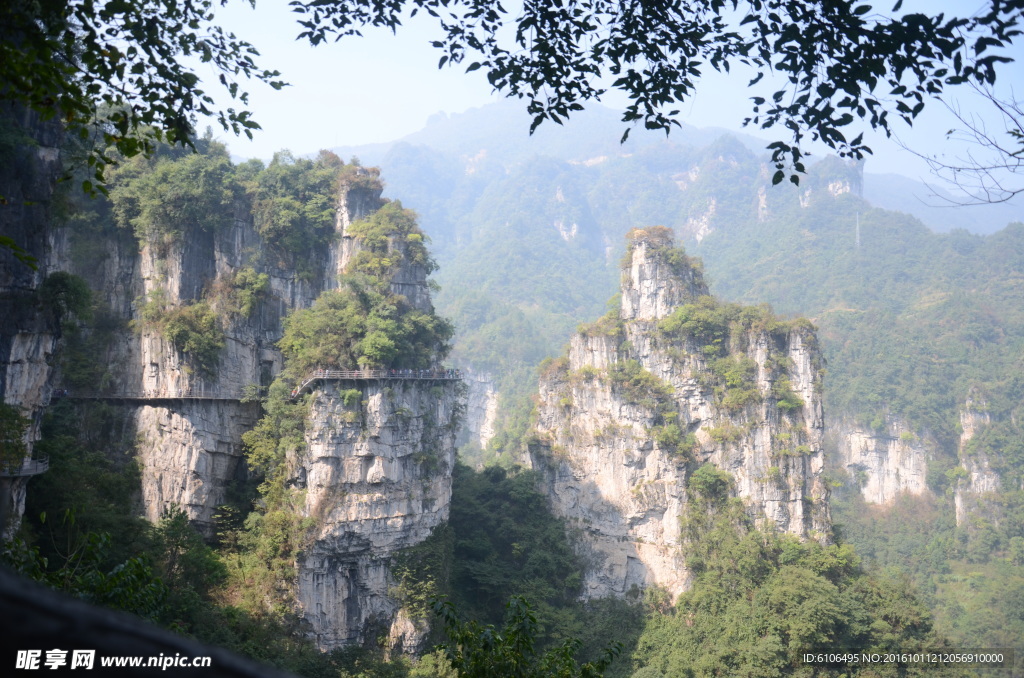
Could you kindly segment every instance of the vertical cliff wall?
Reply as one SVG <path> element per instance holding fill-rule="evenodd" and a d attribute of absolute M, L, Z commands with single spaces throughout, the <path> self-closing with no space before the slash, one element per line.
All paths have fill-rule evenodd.
<path fill-rule="evenodd" d="M 496 433 L 496 426 L 499 404 L 499 398 L 496 391 L 493 376 L 487 373 L 464 370 L 464 376 L 467 388 L 467 407 L 465 417 L 465 426 L 462 437 L 466 440 L 459 439 L 461 444 L 472 443 L 484 450 Z"/>
<path fill-rule="evenodd" d="M 94 381 L 71 388 L 71 398 L 98 398 L 122 407 L 142 471 L 141 504 L 147 518 L 155 521 L 173 505 L 182 507 L 197 527 L 212 535 L 215 508 L 225 502 L 227 487 L 245 473 L 241 435 L 259 419 L 258 389 L 267 386 L 283 365 L 276 343 L 282 334 L 282 320 L 292 309 L 308 307 L 323 290 L 337 286 L 337 270 L 343 260 L 345 227 L 381 206 L 381 186 L 374 172 L 359 168 L 358 181 L 343 181 L 339 189 L 333 239 L 327 248 L 309 252 L 300 271 L 259 233 L 248 200 L 236 199 L 233 217 L 213 227 L 202 218 L 178 225 L 179 233 L 144 235 L 110 227 L 101 233 L 67 227 L 56 232 L 53 265 L 87 279 L 111 328 L 98 356 L 89 356 L 107 368 Z M 215 316 L 223 342 L 211 365 L 199 365 L 190 353 L 174 343 L 152 318 L 195 307 L 204 303 Z M 239 309 L 235 298 L 238 276 L 242 270 L 266 277 L 264 288 L 246 313 Z"/>
<path fill-rule="evenodd" d="M 391 651 L 410 652 L 421 650 L 429 627 L 418 611 L 409 609 L 399 592 L 402 583 L 394 572 L 395 559 L 424 540 L 448 518 L 456 437 L 461 421 L 462 385 L 452 372 L 439 366 L 447 346 L 423 346 L 419 356 L 398 356 L 396 365 L 362 369 L 343 377 L 324 377 L 314 381 L 304 425 L 305 444 L 289 459 L 290 485 L 303 491 L 302 513 L 313 525 L 305 546 L 297 558 L 296 598 L 311 635 L 324 650 L 351 644 L 374 644 L 384 636 Z M 343 281 L 359 284 L 353 274 L 386 262 L 388 270 L 383 276 L 394 304 L 386 312 L 396 322 L 402 313 L 433 317 L 427 277 L 431 265 L 424 256 L 419 232 L 372 228 L 345 229 L 340 260 Z M 396 211 L 390 216 L 400 221 L 410 215 Z M 402 368 L 402 361 L 416 361 L 420 364 Z M 359 366 L 341 364 L 339 372 Z"/>
<path fill-rule="evenodd" d="M 403 579 L 393 573 L 395 561 L 447 520 L 462 389 L 458 376 L 440 366 L 452 330 L 434 314 L 426 277 L 434 267 L 412 213 L 382 199 L 377 170 L 345 165 L 329 153 L 312 162 L 283 157 L 270 166 L 233 167 L 215 145 L 195 156 L 162 149 L 155 159 L 137 158 L 118 170 L 109 199 L 77 206 L 65 228 L 49 223 L 48 204 L 60 155 L 51 146 L 21 149 L 15 176 L 0 176 L 0 187 L 15 207 L 1 214 L 5 232 L 42 263 L 39 273 L 17 262 L 2 269 L 0 303 L 5 313 L 0 335 L 0 394 L 33 418 L 34 427 L 53 393 L 85 411 L 101 402 L 125 448 L 133 451 L 141 469 L 140 510 L 153 522 L 172 506 L 182 507 L 194 525 L 212 536 L 217 507 L 225 502 L 232 485 L 249 477 L 242 437 L 259 423 L 268 386 L 295 379 L 303 386 L 305 444 L 292 449 L 284 467 L 289 516 L 304 536 L 296 541 L 294 580 L 279 583 L 322 648 L 375 643 L 383 633 L 394 651 L 417 651 L 425 640 L 426 624 L 402 597 Z M 361 371 L 344 381 L 318 380 L 312 387 L 299 367 L 284 375 L 286 351 L 279 346 L 291 315 L 345 293 L 379 304 L 317 334 L 330 340 L 345 337 L 363 351 L 357 361 L 329 351 L 321 357 L 332 365 Z M 93 291 L 93 322 L 72 327 L 59 348 L 59 315 L 39 303 L 42 273 L 67 270 L 83 278 Z M 24 478 L 4 477 L 4 498 L 24 499 Z M 50 377 L 56 353 L 62 356 L 63 372 Z M 8 264 L 12 250 L 0 250 Z M 371 377 L 367 367 L 384 368 Z"/>
<path fill-rule="evenodd" d="M 409 341 L 432 355 L 431 367 L 439 367 L 447 324 L 434 317 L 427 277 L 433 266 L 411 212 L 382 200 L 377 170 L 341 165 L 336 158 L 296 170 L 295 161 L 275 168 L 241 170 L 249 183 L 239 182 L 216 150 L 210 155 L 137 162 L 113 188 L 111 201 L 88 207 L 74 225 L 52 232 L 47 265 L 83 276 L 93 290 L 99 316 L 65 348 L 65 374 L 55 382 L 79 408 L 101 401 L 119 412 L 119 428 L 141 467 L 140 509 L 154 522 L 171 506 L 181 506 L 195 526 L 212 535 L 217 507 L 225 502 L 231 485 L 249 476 L 242 437 L 261 420 L 261 397 L 285 368 L 285 353 L 279 346 L 289 314 L 312 307 L 323 296 L 347 290 L 384 299 L 372 339 L 384 350 L 403 313 L 416 315 L 421 332 Z M 283 583 L 318 643 L 326 649 L 353 643 L 374 643 L 383 632 L 395 651 L 412 651 L 422 644 L 426 627 L 395 593 L 401 584 L 392 573 L 394 557 L 428 537 L 448 516 L 456 434 L 461 408 L 461 385 L 451 372 L 404 371 L 401 378 L 316 382 L 306 404 L 305 441 L 287 460 L 287 486 L 302 495 L 296 509 L 307 536 L 295 558 L 295 580 Z M 18 364 L 6 374 L 8 387 L 48 394 L 46 373 Z M 147 174 L 202 190 L 183 201 L 174 196 L 149 199 L 162 188 L 147 184 Z M 332 196 L 319 195 L 308 184 L 315 179 L 336 189 Z M 197 209 L 197 201 L 213 195 L 222 210 Z M 329 233 L 314 231 L 302 222 L 312 213 Z M 300 230 L 307 249 L 285 238 L 295 234 L 277 224 Z M 22 385 L 22 373 L 41 382 L 32 388 Z M 283 197 L 277 181 L 292 181 Z M 253 172 L 271 173 L 263 184 Z"/>
<path fill-rule="evenodd" d="M 829 427 L 826 443 L 831 455 L 830 463 L 847 472 L 851 481 L 858 489 L 866 502 L 876 504 L 888 504 L 902 493 L 920 495 L 928 492 L 927 479 L 928 463 L 937 453 L 935 442 L 918 437 L 899 419 L 893 418 L 885 422 L 880 431 L 860 425 L 848 417 L 837 417 Z"/>
<path fill-rule="evenodd" d="M 633 587 L 660 586 L 676 595 L 687 587 L 687 573 L 681 550 L 679 519 L 687 506 L 687 479 L 704 463 L 731 473 L 734 491 L 759 521 L 803 537 L 827 539 L 830 527 L 826 487 L 821 478 L 823 420 L 820 389 L 821 361 L 812 329 L 800 322 L 782 323 L 765 311 L 720 304 L 709 296 L 698 267 L 673 245 L 667 228 L 632 232 L 623 268 L 620 311 L 588 326 L 572 338 L 567 357 L 549 366 L 541 380 L 537 443 L 532 450 L 533 464 L 543 470 L 552 507 L 580 536 L 579 545 L 589 564 L 584 583 L 584 597 L 623 595 Z"/>
<path fill-rule="evenodd" d="M 1002 485 L 999 474 L 992 468 L 992 461 L 984 451 L 973 449 L 970 443 L 992 421 L 985 402 L 974 396 L 968 398 L 960 414 L 961 434 L 958 455 L 963 474 L 955 479 L 954 492 L 954 503 L 957 526 L 964 526 L 968 524 L 970 516 L 975 513 L 983 517 L 987 517 L 994 513 L 991 506 L 986 506 L 991 502 L 992 494 L 1000 490 Z"/>
<path fill-rule="evenodd" d="M 48 403 L 53 357 L 59 337 L 59 319 L 52 308 L 42 305 L 38 290 L 49 270 L 51 244 L 48 235 L 53 218 L 56 181 L 62 170 L 59 149 L 62 134 L 58 123 L 40 121 L 37 115 L 6 103 L 0 105 L 0 120 L 6 132 L 0 147 L 0 231 L 0 401 L 31 421 L 24 440 L 26 457 L 31 457 L 33 444 L 39 438 L 39 425 L 43 410 Z M 24 510 L 25 491 L 33 470 L 9 460 L 12 465 L 0 471 L 0 529 L 5 528 L 8 534 L 16 530 Z M 26 257 L 35 259 L 35 269 L 26 262 Z"/>
<path fill-rule="evenodd" d="M 390 649 L 407 653 L 421 649 L 428 629 L 426 621 L 403 609 L 403 602 L 395 591 L 399 584 L 393 572 L 393 559 L 403 551 L 423 541 L 448 518 L 459 399 L 458 387 L 454 382 L 410 379 L 353 381 L 325 384 L 312 397 L 306 428 L 306 449 L 295 462 L 293 485 L 305 491 L 304 515 L 316 521 L 310 544 L 298 557 L 297 599 L 312 636 L 324 650 L 350 644 L 372 644 L 385 635 Z M 342 390 L 358 391 L 347 403 Z"/>

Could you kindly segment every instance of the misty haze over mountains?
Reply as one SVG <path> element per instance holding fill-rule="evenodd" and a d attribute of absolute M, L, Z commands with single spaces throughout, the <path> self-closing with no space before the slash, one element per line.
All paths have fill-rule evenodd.
<path fill-rule="evenodd" d="M 666 145 L 701 148 L 722 136 L 733 136 L 758 156 L 767 156 L 766 145 L 771 140 L 766 133 L 759 135 L 713 127 L 699 128 L 683 123 L 667 137 L 663 132 L 633 128 L 625 145 L 618 142 L 626 127 L 615 110 L 599 105 L 592 105 L 561 126 L 548 122 L 540 125 L 532 136 L 524 140 L 531 121 L 517 101 L 503 101 L 455 114 L 438 113 L 430 117 L 422 130 L 389 143 L 337 147 L 332 150 L 345 158 L 356 156 L 366 165 L 381 166 L 385 177 L 389 177 L 386 194 L 408 201 L 408 195 L 400 192 L 393 174 L 409 171 L 393 165 L 395 147 L 407 144 L 427 148 L 452 159 L 486 159 L 507 169 L 535 155 L 547 156 L 565 161 L 586 162 L 599 158 L 627 155 L 649 146 Z M 868 171 L 864 176 L 863 197 L 875 206 L 914 215 L 936 233 L 961 228 L 973 233 L 991 233 L 1012 222 L 1024 219 L 1024 208 L 1019 202 L 964 206 L 959 204 L 954 191 L 935 177 L 914 178 L 889 172 Z M 811 157 L 813 162 L 823 160 L 821 153 Z M 914 149 L 923 153 L 932 149 Z"/>

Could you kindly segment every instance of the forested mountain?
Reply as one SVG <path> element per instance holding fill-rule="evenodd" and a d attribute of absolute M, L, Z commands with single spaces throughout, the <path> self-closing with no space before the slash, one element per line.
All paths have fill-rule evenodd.
<path fill-rule="evenodd" d="M 439 132 L 424 131 L 422 145 L 399 143 L 380 162 L 398 171 L 387 190 L 412 192 L 419 178 L 444 179 L 424 200 L 422 211 L 438 227 L 440 308 L 457 320 L 456 358 L 494 378 L 502 401 L 497 435 L 484 443 L 486 460 L 507 451 L 514 459 L 529 428 L 531 381 L 521 368 L 533 356 L 558 353 L 566 333 L 547 330 L 595 317 L 599 304 L 615 290 L 621 234 L 630 228 L 659 223 L 676 230 L 690 253 L 702 258 L 713 292 L 728 300 L 771 304 L 779 313 L 807 315 L 818 325 L 825 357 L 826 455 L 835 487 L 837 520 L 872 563 L 912 571 L 946 629 L 972 645 L 994 637 L 1004 644 L 1019 643 L 1024 631 L 1011 603 L 991 598 L 996 590 L 1022 591 L 1024 433 L 1019 425 L 1024 347 L 1024 225 L 1010 221 L 986 222 L 987 215 L 1012 216 L 1015 209 L 964 212 L 932 223 L 940 231 L 969 219 L 972 229 L 937 233 L 909 214 L 879 209 L 862 196 L 887 194 L 887 205 L 918 211 L 908 182 L 864 177 L 859 167 L 827 158 L 813 166 L 801 185 L 772 187 L 756 142 L 688 133 L 623 149 L 555 146 L 527 145 L 532 153 L 473 144 L 473 132 L 457 143 Z M 918 537 L 901 541 L 883 534 L 916 514 Z M 989 601 L 992 619 L 985 619 L 979 597 Z"/>
<path fill-rule="evenodd" d="M 669 139 L 645 134 L 621 148 L 601 110 L 577 123 L 586 144 L 540 132 L 529 144 L 508 144 L 485 109 L 467 122 L 439 120 L 418 137 L 385 149 L 380 171 L 326 152 L 307 160 L 283 151 L 270 162 L 232 163 L 226 149 L 207 137 L 195 155 L 168 149 L 126 162 L 112 176 L 109 199 L 36 196 L 53 215 L 32 251 L 43 264 L 0 289 L 11 323 L 2 330 L 4 440 L 26 440 L 5 465 L 47 461 L 47 473 L 3 478 L 27 497 L 24 525 L 5 553 L 8 564 L 50 585 L 307 676 L 453 676 L 471 646 L 489 661 L 526 656 L 540 675 L 579 675 L 578 662 L 598 661 L 610 640 L 625 644 L 608 676 L 807 675 L 803 652 L 1015 647 L 1024 652 L 1024 443 L 1019 411 L 1024 393 L 1024 224 L 1003 225 L 994 234 L 934 233 L 911 216 L 875 208 L 864 199 L 860 166 L 825 158 L 799 184 L 774 187 L 756 142 L 688 128 Z M 875 667 L 819 666 L 815 675 L 875 675 Z M 457 621 L 453 609 L 502 630 Z M 453 454 L 466 401 L 460 461 Z"/>

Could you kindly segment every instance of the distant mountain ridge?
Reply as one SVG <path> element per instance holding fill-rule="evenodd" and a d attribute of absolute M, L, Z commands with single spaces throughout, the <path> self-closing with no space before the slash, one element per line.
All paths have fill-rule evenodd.
<path fill-rule="evenodd" d="M 684 124 L 667 137 L 661 132 L 633 128 L 626 143 L 618 144 L 625 127 L 613 109 L 598 105 L 589 107 L 561 126 L 550 122 L 543 124 L 524 142 L 520 141 L 529 128 L 530 118 L 517 102 L 503 101 L 455 114 L 438 113 L 431 117 L 423 129 L 391 142 L 331 148 L 343 158 L 357 157 L 365 165 L 382 166 L 384 176 L 392 177 L 398 168 L 393 153 L 398 146 L 409 145 L 427 148 L 455 159 L 495 162 L 506 169 L 523 162 L 533 155 L 543 155 L 569 162 L 596 163 L 611 157 L 622 157 L 659 144 L 702 148 L 724 136 L 733 136 L 756 155 L 766 155 L 767 139 L 722 128 L 699 128 Z M 1024 205 L 1008 203 L 987 205 L 957 206 L 956 198 L 939 184 L 890 173 L 865 173 L 864 197 L 875 206 L 914 215 L 933 231 L 944 232 L 961 228 L 973 233 L 991 233 L 1012 222 L 1024 220 Z M 393 190 L 388 193 L 408 200 L 408 192 Z"/>

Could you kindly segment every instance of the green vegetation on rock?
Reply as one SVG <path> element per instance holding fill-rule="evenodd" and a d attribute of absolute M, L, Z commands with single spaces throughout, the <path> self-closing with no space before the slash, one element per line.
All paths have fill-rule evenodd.
<path fill-rule="evenodd" d="M 380 277 L 387 277 L 402 263 L 421 266 L 427 275 L 437 269 L 425 246 L 427 238 L 418 227 L 415 213 L 403 208 L 399 201 L 387 203 L 364 219 L 353 222 L 347 230 L 347 234 L 357 239 L 361 248 L 349 265 L 348 272 Z"/>
<path fill-rule="evenodd" d="M 0 469 L 19 468 L 27 452 L 27 446 L 25 440 L 31 421 L 21 413 L 20 408 L 0 402 Z"/>
<path fill-rule="evenodd" d="M 402 298 L 389 292 L 372 278 L 357 274 L 347 275 L 341 288 L 323 293 L 311 308 L 294 311 L 286 320 L 284 334 L 279 343 L 287 361 L 287 373 L 297 379 L 314 367 L 341 369 L 370 368 L 425 368 L 434 365 L 444 357 L 452 331 L 451 324 L 435 315 L 413 308 Z"/>
<path fill-rule="evenodd" d="M 168 241 L 178 240 L 187 229 L 214 231 L 224 228 L 232 218 L 237 185 L 230 181 L 232 166 L 225 147 L 204 139 L 201 154 L 166 149 L 150 158 L 139 156 L 127 161 L 114 172 L 109 193 L 114 216 L 120 227 L 132 230 L 141 241 Z"/>
<path fill-rule="evenodd" d="M 255 227 L 268 246 L 267 255 L 280 257 L 279 263 L 293 268 L 302 275 L 312 274 L 310 254 L 321 251 L 333 240 L 337 197 L 345 165 L 334 153 L 323 151 L 313 160 L 296 158 L 286 150 L 275 154 L 270 164 L 264 169 L 261 164 L 242 165 L 238 169 L 239 181 L 250 203 Z"/>
<path fill-rule="evenodd" d="M 935 630 L 927 609 L 902 578 L 864 572 L 852 547 L 846 544 L 825 545 L 755 528 L 740 500 L 729 498 L 730 476 L 708 464 L 693 472 L 689 485 L 693 496 L 683 519 L 686 561 L 695 576 L 691 589 L 680 595 L 674 606 L 651 613 L 632 659 L 636 677 L 741 675 L 756 676 L 800 675 L 811 669 L 803 660 L 804 653 L 833 652 L 842 647 L 868 652 L 913 652 L 950 646 Z M 814 668 L 814 676 L 878 675 L 876 665 Z M 956 672 L 911 666 L 906 675 L 961 675 Z"/>

